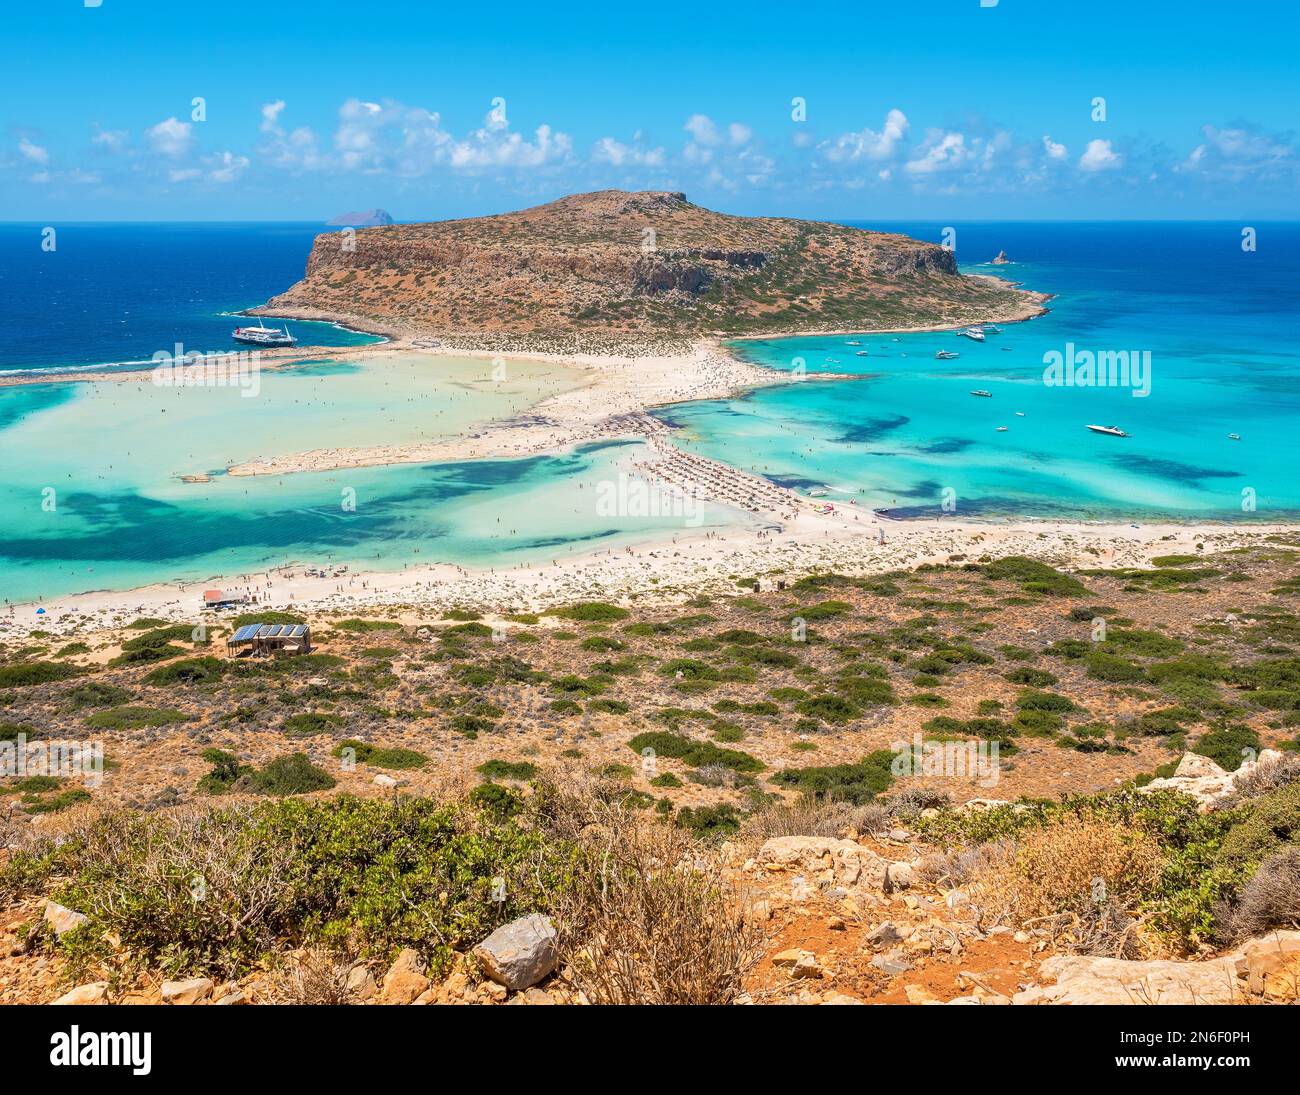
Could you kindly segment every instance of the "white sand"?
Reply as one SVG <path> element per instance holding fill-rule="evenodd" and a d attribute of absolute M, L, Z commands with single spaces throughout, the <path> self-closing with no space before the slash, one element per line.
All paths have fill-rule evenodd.
<path fill-rule="evenodd" d="M 830 516 L 815 514 L 807 504 L 780 534 L 747 529 L 706 537 L 683 527 L 672 542 L 629 550 L 611 550 L 549 565 L 474 571 L 446 564 L 412 566 L 395 572 L 351 573 L 343 577 L 308 578 L 301 568 L 198 582 L 159 584 L 127 592 L 103 591 L 62 598 L 46 604 L 47 613 L 37 618 L 29 605 L 0 620 L 0 637 L 18 637 L 35 628 L 62 635 L 116 628 L 140 615 L 180 621 L 221 618 L 199 610 L 204 588 L 254 591 L 260 606 L 309 612 L 392 614 L 398 618 L 429 620 L 448 607 L 473 607 L 486 613 L 531 610 L 584 599 L 680 601 L 699 593 L 738 592 L 737 577 L 781 576 L 792 580 L 818 570 L 861 576 L 932 563 L 973 561 L 983 556 L 1027 555 L 1055 565 L 1097 567 L 1141 565 L 1157 555 L 1223 551 L 1295 529 L 1288 526 L 1148 525 L 1141 526 L 1050 522 L 983 523 L 958 519 L 891 522 L 847 507 Z"/>

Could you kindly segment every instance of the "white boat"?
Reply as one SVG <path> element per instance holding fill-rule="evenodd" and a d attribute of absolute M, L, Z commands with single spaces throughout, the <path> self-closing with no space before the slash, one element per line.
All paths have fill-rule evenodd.
<path fill-rule="evenodd" d="M 868 351 L 862 350 L 858 350 L 860 351 L 856 351 L 856 356 L 864 356 L 862 357 L 869 356 Z"/>
<path fill-rule="evenodd" d="M 1128 437 L 1128 433 L 1116 426 L 1103 426 L 1090 424 L 1085 427 L 1090 431 L 1107 435 L 1121 437 Z"/>
<path fill-rule="evenodd" d="M 259 323 L 259 325 L 236 328 L 232 333 L 232 338 L 238 342 L 256 345 L 269 346 L 294 346 L 297 340 L 287 331 L 287 323 L 282 330 L 271 328 Z"/>
<path fill-rule="evenodd" d="M 970 391 L 971 396 L 984 397 L 992 397 L 992 393 L 986 390 L 980 389 Z"/>
<path fill-rule="evenodd" d="M 957 352 L 946 350 L 940 350 L 935 353 L 935 358 L 939 360 L 951 360 L 956 359 L 961 355 Z"/>
<path fill-rule="evenodd" d="M 982 328 L 976 326 L 972 326 L 961 330 L 957 333 L 978 342 L 985 342 L 985 334 Z"/>
<path fill-rule="evenodd" d="M 852 346 L 858 346 L 862 343 L 858 340 L 850 340 L 845 344 Z"/>
<path fill-rule="evenodd" d="M 996 432 L 1007 432 L 1009 427 L 1005 426 L 1000 426 L 996 428 Z"/>
<path fill-rule="evenodd" d="M 1025 412 L 1015 412 L 1015 415 L 1019 417 L 1025 417 Z"/>
<path fill-rule="evenodd" d="M 1239 434 L 1235 433 L 1230 433 L 1228 436 L 1229 439 L 1238 441 L 1242 439 Z"/>

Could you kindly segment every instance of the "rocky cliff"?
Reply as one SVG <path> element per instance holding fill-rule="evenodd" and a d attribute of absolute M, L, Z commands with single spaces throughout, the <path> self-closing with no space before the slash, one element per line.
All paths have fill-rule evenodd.
<path fill-rule="evenodd" d="M 571 196 L 541 206 L 497 216 L 326 233 L 317 237 L 303 279 L 262 309 L 271 314 L 325 315 L 410 334 L 453 336 L 510 334 L 566 337 L 594 333 L 652 338 L 903 327 L 1017 318 L 1036 312 L 1042 299 L 992 279 L 961 276 L 950 251 L 910 238 L 813 221 L 729 216 L 695 206 L 682 193 L 605 191 Z"/>

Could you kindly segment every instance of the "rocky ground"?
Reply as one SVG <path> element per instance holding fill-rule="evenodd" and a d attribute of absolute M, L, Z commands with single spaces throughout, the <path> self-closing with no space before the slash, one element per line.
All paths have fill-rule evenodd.
<path fill-rule="evenodd" d="M 9 856 L 109 807 L 146 815 L 272 800 L 276 795 L 455 798 L 486 784 L 526 801 L 535 780 L 568 773 L 612 782 L 622 802 L 652 825 L 669 825 L 710 856 L 765 939 L 735 996 L 736 1001 L 1066 1003 L 1115 998 L 1254 1000 L 1286 997 L 1300 938 L 1286 927 L 1235 942 L 1145 946 L 1142 954 L 1082 953 L 1060 926 L 991 910 L 969 877 L 934 863 L 976 842 L 969 816 L 1040 808 L 1029 804 L 1138 786 L 1179 795 L 1209 817 L 1290 779 L 1256 774 L 1286 769 L 1297 743 L 1297 546 L 1279 537 L 1214 555 L 1157 557 L 1154 568 L 1064 572 L 1026 559 L 980 560 L 878 576 L 735 576 L 733 592 L 670 605 L 579 603 L 537 614 L 453 610 L 427 618 L 395 610 L 365 618 L 312 613 L 314 653 L 295 659 L 226 659 L 220 628 L 196 640 L 188 627 L 147 620 L 81 635 L 27 636 L 6 646 L 0 665 L 0 748 L 71 740 L 101 742 L 108 766 L 87 779 L 19 772 L 0 785 L 0 813 Z M 430 978 L 418 949 L 355 960 L 342 969 L 310 947 L 289 947 L 228 981 L 186 986 L 150 972 L 71 983 L 55 920 L 81 913 L 45 904 L 55 890 L 11 888 L 0 932 L 0 1001 L 51 1001 L 74 989 L 80 999 L 258 1002 L 333 993 L 349 1000 L 581 1002 L 585 990 L 559 970 L 495 979 L 467 945 L 449 970 Z M 952 744 L 981 748 L 985 768 L 895 767 L 904 755 Z M 771 832 L 769 818 L 811 795 L 862 814 L 784 821 Z M 295 756 L 310 782 L 288 787 L 262 777 Z M 992 838 L 1019 839 L 1019 829 L 988 829 Z"/>

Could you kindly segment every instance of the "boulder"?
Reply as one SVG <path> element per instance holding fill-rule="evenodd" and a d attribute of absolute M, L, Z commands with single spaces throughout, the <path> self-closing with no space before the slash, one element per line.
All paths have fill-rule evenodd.
<path fill-rule="evenodd" d="M 410 1004 L 430 987 L 431 981 L 425 974 L 426 965 L 415 950 L 407 948 L 402 950 L 385 975 L 382 988 L 381 1001 L 386 1004 Z"/>
<path fill-rule="evenodd" d="M 164 1004 L 181 1005 L 196 1004 L 211 997 L 214 987 L 213 981 L 207 978 L 198 977 L 179 981 L 164 981 L 160 990 L 161 999 Z"/>
<path fill-rule="evenodd" d="M 818 874 L 823 882 L 845 886 L 863 886 L 874 889 L 883 889 L 889 863 L 874 852 L 852 841 L 827 837 L 788 836 L 769 839 L 761 848 L 757 857 L 760 864 L 770 870 L 803 870 Z"/>
<path fill-rule="evenodd" d="M 1246 977 L 1248 991 L 1255 995 L 1262 995 L 1279 1000 L 1295 1000 L 1300 979 L 1300 930 L 1274 931 L 1267 936 L 1248 941 L 1230 955 L 1237 973 Z"/>
<path fill-rule="evenodd" d="M 1261 752 L 1256 760 L 1245 762 L 1233 772 L 1227 772 L 1211 759 L 1192 753 L 1185 753 L 1172 776 L 1153 780 L 1141 788 L 1145 794 L 1161 790 L 1171 790 L 1185 794 L 1197 800 L 1201 812 L 1206 812 L 1234 794 L 1243 778 L 1262 768 L 1266 769 L 1284 761 L 1284 755 L 1279 751 L 1266 749 Z"/>
<path fill-rule="evenodd" d="M 54 1001 L 53 1005 L 96 1005 L 106 1003 L 107 991 L 107 982 L 96 982 L 76 987 Z"/>
<path fill-rule="evenodd" d="M 1178 764 L 1174 773 L 1174 778 L 1185 778 L 1222 777 L 1228 775 L 1227 771 L 1210 758 L 1190 752 L 1184 754 Z"/>
<path fill-rule="evenodd" d="M 65 907 L 53 901 L 47 901 L 44 909 L 43 916 L 44 921 L 49 924 L 57 937 L 87 922 L 88 917 L 84 914 Z"/>
<path fill-rule="evenodd" d="M 347 992 L 351 996 L 362 1001 L 367 1001 L 373 998 L 378 992 L 378 987 L 371 971 L 365 965 L 356 965 L 349 971 L 346 983 Z"/>
<path fill-rule="evenodd" d="M 536 984 L 552 972 L 556 964 L 556 930 L 548 916 L 533 914 L 514 921 L 497 929 L 473 949 L 472 954 L 478 959 L 486 977 L 512 991 L 520 991 Z"/>
<path fill-rule="evenodd" d="M 1044 979 L 1055 979 L 1056 985 L 1044 988 L 1044 995 L 1055 1003 L 1082 1004 L 1228 1004 L 1242 1001 L 1243 992 L 1237 978 L 1236 963 L 1231 956 L 1204 961 L 1133 961 L 1100 957 L 1062 955 L 1049 958 L 1042 965 L 1038 974 Z"/>

